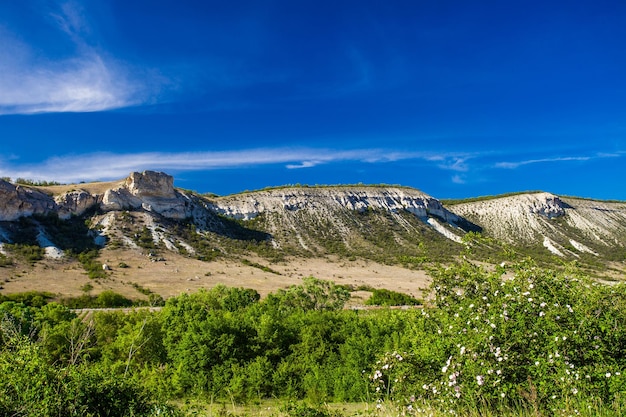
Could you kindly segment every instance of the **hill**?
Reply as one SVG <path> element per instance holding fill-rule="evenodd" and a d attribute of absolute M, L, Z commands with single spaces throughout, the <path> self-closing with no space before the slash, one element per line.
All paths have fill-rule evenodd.
<path fill-rule="evenodd" d="M 440 200 L 409 187 L 383 186 L 282 187 L 227 196 L 206 196 L 173 187 L 173 176 L 147 170 L 116 182 L 33 187 L 0 182 L 0 281 L 4 293 L 32 290 L 49 291 L 62 297 L 111 289 L 133 297 L 143 297 L 152 292 L 167 296 L 219 283 L 256 288 L 263 294 L 294 283 L 309 275 L 362 289 L 385 288 L 420 296 L 420 290 L 428 285 L 428 269 L 434 265 L 450 263 L 462 256 L 496 265 L 529 256 L 555 267 L 574 261 L 596 277 L 608 280 L 623 279 L 626 256 L 626 203 L 593 201 L 537 192 L 455 202 L 444 205 Z"/>

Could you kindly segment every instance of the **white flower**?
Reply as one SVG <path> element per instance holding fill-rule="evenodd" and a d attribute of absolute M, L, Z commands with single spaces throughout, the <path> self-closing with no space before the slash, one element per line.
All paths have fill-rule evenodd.
<path fill-rule="evenodd" d="M 611 377 L 611 373 L 609 372 L 608 372 L 605 374 L 606 378 L 610 378 Z"/>
<path fill-rule="evenodd" d="M 463 355 L 464 354 L 466 350 L 465 346 L 462 346 L 460 350 L 460 355 Z"/>
<path fill-rule="evenodd" d="M 477 377 L 476 375 L 476 380 L 478 385 L 481 386 L 484 384 L 484 377 L 482 375 L 478 375 Z"/>

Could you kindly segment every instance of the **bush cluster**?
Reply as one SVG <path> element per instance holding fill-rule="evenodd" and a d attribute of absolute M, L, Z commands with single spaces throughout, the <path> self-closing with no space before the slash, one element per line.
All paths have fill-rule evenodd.
<path fill-rule="evenodd" d="M 91 322 L 58 304 L 26 303 L 17 299 L 0 304 L 0 316 L 5 324 L 0 333 L 0 388 L 5 395 L 0 400 L 0 415 L 69 415 L 76 410 L 97 415 L 101 406 L 115 411 L 112 415 L 175 413 L 167 404 L 168 400 L 198 398 L 243 402 L 272 398 L 315 403 L 380 400 L 380 405 L 397 407 L 391 414 L 422 415 L 425 409 L 460 415 L 509 414 L 511 409 L 534 415 L 586 414 L 621 415 L 626 394 L 626 286 L 619 284 L 609 286 L 596 283 L 570 267 L 556 273 L 528 261 L 490 271 L 467 262 L 433 271 L 432 295 L 423 309 L 355 311 L 342 309 L 350 293 L 344 287 L 310 277 L 298 285 L 261 298 L 255 290 L 222 286 L 168 299 L 162 311 L 107 312 L 93 313 Z M 284 408 L 289 415 L 329 415 L 324 409 L 295 404 Z M 103 404 L 90 403 L 102 390 Z"/>

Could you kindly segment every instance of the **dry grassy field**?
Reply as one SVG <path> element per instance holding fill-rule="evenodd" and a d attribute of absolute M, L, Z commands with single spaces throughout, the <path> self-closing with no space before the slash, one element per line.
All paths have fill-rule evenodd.
<path fill-rule="evenodd" d="M 28 291 L 48 291 L 61 297 L 81 295 L 86 284 L 94 286 L 90 293 L 94 294 L 110 289 L 132 298 L 146 298 L 136 289 L 138 285 L 166 298 L 185 292 L 192 292 L 202 288 L 211 288 L 218 284 L 255 289 L 263 296 L 278 289 L 300 283 L 302 278 L 310 276 L 356 287 L 365 286 L 395 290 L 421 297 L 423 288 L 428 286 L 429 278 L 424 271 L 411 270 L 397 266 L 384 265 L 365 260 L 349 261 L 332 257 L 322 258 L 289 258 L 285 261 L 271 264 L 260 258 L 246 257 L 250 265 L 234 259 L 221 259 L 209 262 L 188 258 L 172 252 L 164 254 L 163 261 L 154 261 L 140 250 L 124 248 L 120 249 L 103 249 L 98 260 L 110 267 L 106 279 L 91 280 L 77 261 L 47 259 L 32 266 L 21 262 L 0 269 L 0 284 L 5 294 Z M 250 264 L 262 265 L 274 272 L 268 272 Z M 355 292 L 353 302 L 359 304 L 359 292 Z M 366 298 L 367 292 L 360 295 Z"/>

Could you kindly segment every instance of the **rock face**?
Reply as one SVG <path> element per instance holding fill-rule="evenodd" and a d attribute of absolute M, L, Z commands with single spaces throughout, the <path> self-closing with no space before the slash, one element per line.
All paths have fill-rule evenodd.
<path fill-rule="evenodd" d="M 73 215 L 80 216 L 100 202 L 102 196 L 95 195 L 95 196 L 83 190 L 74 190 L 57 196 L 54 200 L 57 206 L 57 210 L 59 218 L 66 219 Z"/>
<path fill-rule="evenodd" d="M 66 219 L 73 215 L 82 215 L 88 210 L 96 206 L 105 211 L 144 209 L 174 219 L 181 219 L 191 216 L 194 212 L 191 202 L 191 197 L 175 190 L 173 186 L 173 177 L 164 173 L 151 171 L 146 171 L 142 173 L 133 172 L 120 186 L 107 190 L 102 194 L 93 194 L 81 189 L 72 190 L 59 195 L 54 198 L 32 187 L 25 187 L 0 180 L 0 221 L 12 221 L 35 214 L 42 214 L 55 213 L 62 219 Z"/>
<path fill-rule="evenodd" d="M 133 171 L 125 181 L 125 186 L 132 195 L 141 198 L 156 198 L 173 199 L 177 197 L 176 193 L 173 186 L 173 177 L 162 172 L 149 171 L 145 171 L 141 173 Z"/>
<path fill-rule="evenodd" d="M 121 186 L 106 191 L 102 197 L 101 207 L 104 211 L 127 210 L 135 210 L 141 208 L 148 211 L 154 212 L 169 218 L 182 219 L 191 216 L 190 197 L 175 190 L 173 186 L 173 177 L 161 172 L 145 171 L 141 173 L 137 172 L 131 173 Z"/>
<path fill-rule="evenodd" d="M 530 194 L 523 194 L 475 202 L 471 202 L 455 205 L 449 208 L 459 216 L 466 218 L 484 227 L 486 231 L 496 238 L 512 243 L 516 241 L 533 242 L 537 241 L 550 226 L 546 221 L 565 215 L 566 204 L 561 201 L 559 197 L 549 193 L 534 193 Z"/>
<path fill-rule="evenodd" d="M 329 187 L 327 188 L 288 188 L 256 192 L 247 194 L 221 198 L 216 201 L 213 207 L 215 211 L 226 216 L 246 220 L 251 219 L 264 212 L 291 211 L 306 209 L 339 208 L 361 212 L 372 209 L 394 212 L 406 210 L 423 219 L 432 216 L 436 216 L 450 223 L 458 222 L 458 216 L 448 210 L 436 199 L 417 190 L 392 187 Z"/>
<path fill-rule="evenodd" d="M 220 198 L 216 200 L 210 208 L 214 211 L 225 216 L 242 220 L 249 220 L 267 212 L 272 219 L 267 232 L 275 236 L 286 230 L 294 230 L 297 235 L 304 224 L 325 224 L 345 237 L 351 229 L 351 217 L 356 213 L 374 210 L 391 213 L 399 223 L 404 224 L 400 214 L 406 212 L 412 213 L 427 225 L 447 238 L 459 242 L 464 231 L 457 227 L 462 219 L 449 211 L 436 199 L 415 189 L 395 187 L 362 187 L 316 187 L 286 188 L 255 192 Z M 307 244 L 300 242 L 301 247 L 307 248 Z"/>
<path fill-rule="evenodd" d="M 540 244 L 556 256 L 579 256 L 584 253 L 595 255 L 609 247 L 626 247 L 626 203 L 597 201 L 574 198 L 561 198 L 549 193 L 532 193 L 496 198 L 490 200 L 469 202 L 450 206 L 451 211 L 483 227 L 485 233 L 509 244 Z"/>
<path fill-rule="evenodd" d="M 12 184 L 0 179 L 0 221 L 13 221 L 24 216 L 30 216 L 34 214 L 45 214 L 56 209 L 56 205 L 53 198 L 42 192 L 30 188 Z"/>
<path fill-rule="evenodd" d="M 479 231 L 497 240 L 515 245 L 536 245 L 560 256 L 578 256 L 583 253 L 597 255 L 608 249 L 626 247 L 626 203 L 605 202 L 559 197 L 549 193 L 522 194 L 477 201 L 470 201 L 446 207 L 437 199 L 412 188 L 371 186 L 303 187 L 287 187 L 213 198 L 207 198 L 175 189 L 173 177 L 161 172 L 132 172 L 124 181 L 105 184 L 54 188 L 21 186 L 0 180 L 0 221 L 11 222 L 25 216 L 55 213 L 62 219 L 85 214 L 92 208 L 107 212 L 94 215 L 103 228 L 93 235 L 98 244 L 104 245 L 109 232 L 116 233 L 116 211 L 138 211 L 152 231 L 155 241 L 164 240 L 157 230 L 162 217 L 173 219 L 191 219 L 197 231 L 215 233 L 229 238 L 267 240 L 275 247 L 292 247 L 298 245 L 306 250 L 325 246 L 319 242 L 343 241 L 346 247 L 363 247 L 368 240 L 372 222 L 384 221 L 401 232 L 395 233 L 397 244 L 410 243 L 412 233 L 429 233 L 433 230 L 453 241 L 460 242 L 467 231 Z M 244 222 L 263 215 L 249 230 Z M 167 247 L 173 250 L 186 244 L 181 240 L 176 244 L 172 241 Z M 0 241 L 9 241 L 10 236 L 0 230 Z M 118 230 L 122 240 L 133 241 Z M 245 221 L 233 222 L 220 216 Z"/>

